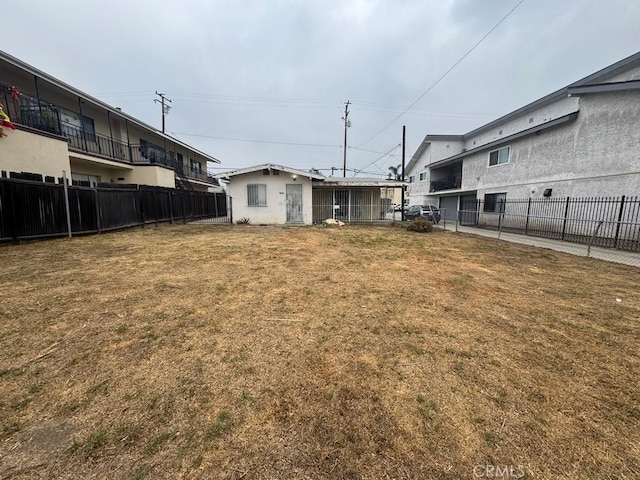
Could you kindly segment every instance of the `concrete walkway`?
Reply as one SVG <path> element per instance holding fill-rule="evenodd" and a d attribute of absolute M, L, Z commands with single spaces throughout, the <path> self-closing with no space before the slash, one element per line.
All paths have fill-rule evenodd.
<path fill-rule="evenodd" d="M 500 240 L 523 244 L 550 249 L 579 256 L 587 256 L 588 245 L 567 242 L 537 237 L 502 232 L 499 237 Z M 640 253 L 635 253 L 598 247 L 591 247 L 589 257 L 596 258 L 607 261 L 624 264 L 640 268 Z M 471 227 L 458 226 L 457 231 L 459 232 L 477 235 L 498 239 L 498 231 L 488 230 Z M 446 221 L 446 230 L 456 231 L 456 226 L 455 222 Z M 441 221 L 440 227 L 444 226 Z"/>

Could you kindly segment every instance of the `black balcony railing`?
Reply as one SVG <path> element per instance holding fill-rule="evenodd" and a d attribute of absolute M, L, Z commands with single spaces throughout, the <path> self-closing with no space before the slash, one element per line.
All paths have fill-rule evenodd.
<path fill-rule="evenodd" d="M 453 178 L 445 181 L 430 181 L 430 192 L 436 192 L 446 190 L 453 190 L 461 188 L 461 179 L 457 178 Z"/>
<path fill-rule="evenodd" d="M 10 90 L 6 84 L 0 83 L 1 95 L 0 100 L 4 105 L 7 113 L 14 122 L 42 131 L 62 136 L 68 140 L 69 149 L 105 157 L 117 161 L 132 164 L 153 164 L 166 166 L 175 170 L 180 169 L 180 175 L 218 185 L 218 181 L 199 169 L 192 168 L 175 161 L 174 153 L 151 143 L 130 144 L 93 132 L 93 126 L 89 129 L 63 122 L 60 114 L 61 108 L 57 105 L 21 92 L 17 98 L 12 97 Z"/>

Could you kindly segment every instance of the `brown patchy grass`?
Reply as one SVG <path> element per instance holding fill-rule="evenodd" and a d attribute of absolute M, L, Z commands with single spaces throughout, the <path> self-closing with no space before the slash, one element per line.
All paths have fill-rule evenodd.
<path fill-rule="evenodd" d="M 423 235 L 389 227 L 291 228 L 191 225 L 134 230 L 104 235 L 0 248 L 0 478 L 163 478 L 288 479 L 474 478 L 474 465 L 524 467 L 526 478 L 623 479 L 640 478 L 639 269 L 446 231 Z"/>

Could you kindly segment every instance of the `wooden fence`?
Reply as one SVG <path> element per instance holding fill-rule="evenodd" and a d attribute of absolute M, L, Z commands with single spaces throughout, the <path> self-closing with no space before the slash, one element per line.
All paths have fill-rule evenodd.
<path fill-rule="evenodd" d="M 4 178 L 0 180 L 0 242 L 63 236 L 69 235 L 69 225 L 71 234 L 88 234 L 161 222 L 183 222 L 205 218 L 215 218 L 223 222 L 231 222 L 225 194 L 189 191 L 158 187 L 142 186 L 135 188 L 95 188 L 76 186 L 68 186 L 69 216 L 66 207 L 64 185 Z"/>

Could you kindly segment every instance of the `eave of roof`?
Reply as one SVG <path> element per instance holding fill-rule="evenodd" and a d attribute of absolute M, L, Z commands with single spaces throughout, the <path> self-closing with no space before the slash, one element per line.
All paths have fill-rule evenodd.
<path fill-rule="evenodd" d="M 328 177 L 318 184 L 314 184 L 314 188 L 345 187 L 365 187 L 396 188 L 400 188 L 408 183 L 402 181 L 379 178 L 353 177 Z"/>
<path fill-rule="evenodd" d="M 461 136 L 464 141 L 474 136 L 494 128 L 508 121 L 521 116 L 526 113 L 547 105 L 570 94 L 578 95 L 578 89 L 572 93 L 570 90 L 589 85 L 596 86 L 600 84 L 605 80 L 636 66 L 640 65 L 640 51 L 575 82 L 507 114 L 489 123 L 483 125 Z M 419 158 L 427 147 L 429 135 L 427 135 L 412 157 L 408 165 L 412 166 Z M 431 137 L 449 137 L 446 135 L 434 135 Z M 596 89 L 599 93 L 605 89 Z M 451 135 L 452 139 L 459 136 L 455 135 Z M 634 82 L 618 82 L 629 84 Z"/>
<path fill-rule="evenodd" d="M 595 84 L 571 87 L 568 88 L 568 94 L 578 96 L 586 94 L 601 93 L 629 90 L 636 90 L 640 89 L 640 80 L 631 80 L 633 81 L 618 82 Z"/>
<path fill-rule="evenodd" d="M 579 112 L 573 112 L 569 114 L 555 119 L 537 126 L 494 141 L 477 147 L 433 163 L 427 166 L 430 170 L 435 167 L 441 167 L 475 153 L 495 148 L 499 146 L 528 136 L 537 134 L 543 131 L 558 127 L 573 121 L 577 118 Z"/>
<path fill-rule="evenodd" d="M 311 172 L 296 169 L 276 164 L 267 163 L 226 172 L 219 173 L 213 176 L 215 178 L 219 178 L 224 179 L 236 176 L 263 170 L 265 169 L 282 171 L 303 177 L 319 180 L 324 180 L 325 176 Z"/>
<path fill-rule="evenodd" d="M 8 63 L 13 65 L 43 80 L 84 100 L 110 112 L 112 114 L 135 124 L 144 129 L 149 130 L 158 135 L 187 149 L 197 153 L 213 163 L 222 163 L 218 159 L 195 148 L 165 133 L 163 133 L 152 126 L 147 124 L 100 100 L 87 94 L 68 84 L 46 73 L 1 50 L 0 51 L 0 58 Z"/>

